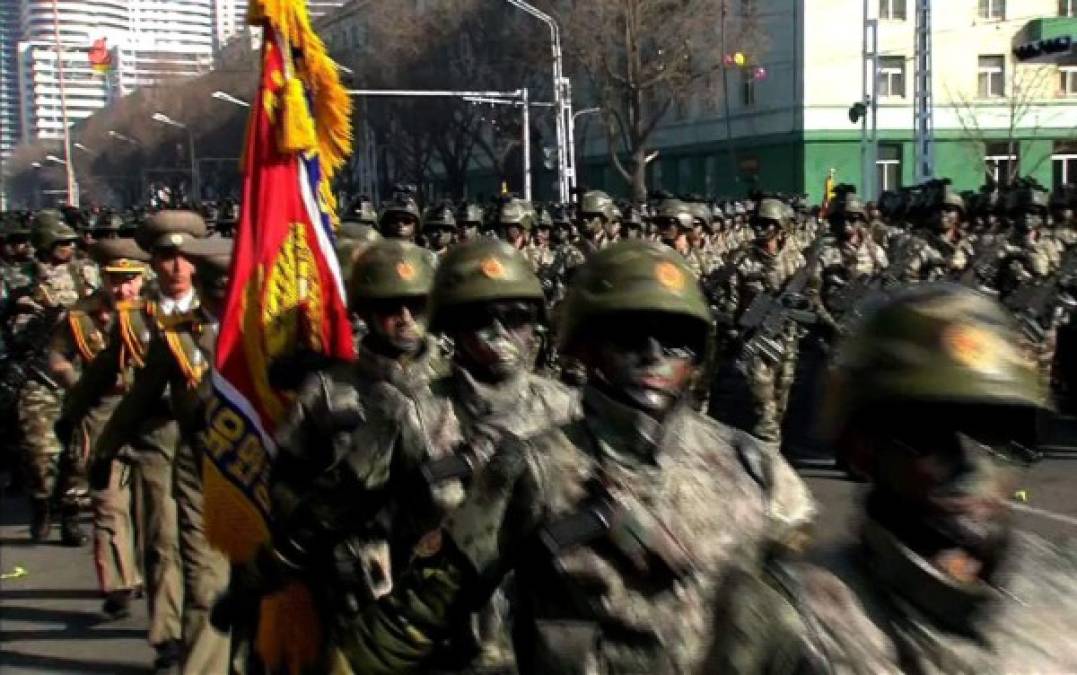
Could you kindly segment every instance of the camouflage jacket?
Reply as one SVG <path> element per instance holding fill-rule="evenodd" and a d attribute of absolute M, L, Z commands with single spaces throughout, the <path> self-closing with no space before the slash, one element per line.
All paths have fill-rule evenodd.
<path fill-rule="evenodd" d="M 84 260 L 76 260 L 60 265 L 44 263 L 39 264 L 36 282 L 32 295 L 35 302 L 45 307 L 60 305 L 67 307 L 74 305 L 79 299 L 86 297 L 101 286 L 100 276 L 95 265 Z"/>
<path fill-rule="evenodd" d="M 716 276 L 712 298 L 721 314 L 734 319 L 747 309 L 758 293 L 773 293 L 779 291 L 790 277 L 805 263 L 805 259 L 794 243 L 786 242 L 777 253 L 772 255 L 755 246 L 745 247 L 736 252 Z"/>
<path fill-rule="evenodd" d="M 746 573 L 732 574 L 723 589 L 718 639 L 713 646 L 707 672 L 764 673 L 825 672 L 842 673 L 1060 673 L 1077 671 L 1077 641 L 1073 641 L 1071 628 L 1077 616 L 1077 549 L 1061 549 L 1034 535 L 1016 534 L 1008 559 L 996 575 L 996 584 L 961 585 L 948 579 L 876 524 L 868 523 L 861 547 L 837 552 L 827 561 L 827 570 L 804 564 L 791 566 L 775 576 L 762 577 Z"/>
<path fill-rule="evenodd" d="M 511 594 L 517 662 L 521 674 L 622 673 L 657 675 L 693 672 L 700 666 L 713 635 L 714 591 L 733 561 L 759 561 L 776 543 L 787 541 L 813 518 L 814 505 L 805 485 L 773 448 L 681 406 L 662 423 L 586 388 L 583 417 L 526 441 L 514 440 L 502 446 L 481 473 L 464 504 L 417 548 L 416 568 L 397 589 L 390 601 L 355 619 L 343 619 L 334 626 L 342 652 L 356 673 L 396 672 L 421 665 L 435 637 L 476 606 L 507 572 L 516 572 Z M 595 503 L 615 504 L 608 529 L 589 530 L 585 523 Z"/>
<path fill-rule="evenodd" d="M 998 287 L 1005 291 L 1015 285 L 1047 277 L 1059 269 L 1064 251 L 1063 244 L 1048 231 L 1040 231 L 1029 233 L 1023 233 L 1015 231 L 1009 237 L 1000 254 L 1005 264 L 1001 267 L 1000 272 L 1003 276 Z"/>
<path fill-rule="evenodd" d="M 927 282 L 950 278 L 963 271 L 975 257 L 975 247 L 972 239 L 963 234 L 955 241 L 941 236 L 933 232 L 922 231 L 912 235 L 907 245 L 911 247 L 907 255 L 903 256 L 903 269 L 899 271 L 899 278 L 910 282 L 922 281 Z"/>
<path fill-rule="evenodd" d="M 875 276 L 890 266 L 886 251 L 869 236 L 864 236 L 858 244 L 851 241 L 839 241 L 832 237 L 825 238 L 819 247 L 817 271 L 812 284 L 813 299 L 817 299 L 816 310 L 823 322 L 833 327 L 837 327 L 840 316 L 835 316 L 831 302 L 833 293 L 849 282 L 866 277 Z"/>

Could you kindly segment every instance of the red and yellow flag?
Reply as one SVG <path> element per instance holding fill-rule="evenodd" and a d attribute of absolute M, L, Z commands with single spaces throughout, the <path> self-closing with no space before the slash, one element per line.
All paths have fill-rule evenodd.
<path fill-rule="evenodd" d="M 214 395 L 208 410 L 203 471 L 206 537 L 236 562 L 248 561 L 269 537 L 271 518 L 268 481 L 275 451 L 274 432 L 292 402 L 286 392 L 275 390 L 269 379 L 270 365 L 303 349 L 345 359 L 354 356 L 341 274 L 333 248 L 334 204 L 328 183 L 351 150 L 350 100 L 322 43 L 311 27 L 305 0 L 250 0 L 249 22 L 263 27 L 262 70 L 257 94 L 251 105 L 243 162 L 243 204 L 238 223 L 226 306 L 222 318 L 212 379 Z M 307 589 L 297 585 L 264 599 L 259 619 L 258 650 L 271 672 L 298 670 L 315 659 L 320 633 Z"/>
<path fill-rule="evenodd" d="M 823 196 L 821 211 L 823 216 L 828 214 L 831 203 L 835 196 L 836 180 L 835 178 L 836 172 L 835 168 L 830 168 L 824 183 Z"/>

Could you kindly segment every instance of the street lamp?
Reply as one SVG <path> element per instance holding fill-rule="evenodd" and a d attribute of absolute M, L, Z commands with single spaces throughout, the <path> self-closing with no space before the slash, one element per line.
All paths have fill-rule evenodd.
<path fill-rule="evenodd" d="M 188 145 L 189 149 L 191 178 L 193 198 L 196 202 L 200 202 L 200 194 L 197 164 L 193 133 L 189 126 L 183 123 L 179 122 L 160 112 L 155 112 L 151 117 L 152 120 L 166 125 L 181 129 L 186 131 L 188 136 Z"/>
<path fill-rule="evenodd" d="M 218 90 L 211 94 L 212 98 L 243 107 L 250 107 L 250 103 L 231 95 L 226 92 Z"/>
<path fill-rule="evenodd" d="M 578 118 L 583 116 L 600 113 L 603 109 L 600 107 L 591 107 L 575 111 L 571 116 L 571 127 L 574 135 L 575 123 Z M 573 158 L 573 162 L 574 172 L 579 163 L 575 155 Z M 581 142 L 584 146 L 586 142 L 586 127 L 584 127 L 584 135 Z M 573 141 L 572 146 L 574 154 L 575 152 L 575 145 Z M 581 149 L 581 153 L 585 153 L 585 148 Z"/>
<path fill-rule="evenodd" d="M 79 186 L 74 174 L 74 166 L 63 159 L 55 155 L 49 154 L 44 158 L 48 161 L 67 167 L 67 172 L 70 177 L 69 189 L 67 191 L 68 203 L 73 206 L 78 205 L 79 195 Z M 36 168 L 40 168 L 40 163 L 36 163 Z"/>
<path fill-rule="evenodd" d="M 571 112 L 571 96 L 568 91 L 569 84 L 563 75 L 563 62 L 559 27 L 552 17 L 522 0 L 505 0 L 511 5 L 546 24 L 551 31 L 551 50 L 553 58 L 553 86 L 554 102 L 557 109 L 556 128 L 558 149 L 559 187 L 560 201 L 568 202 L 571 191 L 575 184 L 574 139 L 574 121 Z"/>
<path fill-rule="evenodd" d="M 88 154 L 93 154 L 92 150 L 80 142 L 77 142 L 73 144 L 75 148 L 87 153 Z"/>
<path fill-rule="evenodd" d="M 140 143 L 134 139 L 114 130 L 109 130 L 107 133 L 109 137 L 113 138 L 120 141 L 133 145 L 140 145 Z"/>
<path fill-rule="evenodd" d="M 54 155 L 50 154 L 44 158 L 48 161 L 63 165 L 65 165 L 68 163 L 66 161 Z"/>

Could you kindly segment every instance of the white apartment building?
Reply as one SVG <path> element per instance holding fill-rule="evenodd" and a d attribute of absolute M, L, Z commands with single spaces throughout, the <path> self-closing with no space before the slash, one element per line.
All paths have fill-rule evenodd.
<path fill-rule="evenodd" d="M 60 65 L 62 70 L 68 124 L 89 116 L 112 100 L 143 86 L 158 86 L 173 78 L 200 74 L 212 68 L 214 48 L 214 0 L 3 0 L 20 3 L 20 40 L 17 47 L 17 66 L 21 140 L 53 139 L 62 137 L 62 114 L 60 90 Z M 88 54 L 95 41 L 105 39 L 111 60 L 111 69 L 105 73 L 94 71 Z M 62 47 L 61 63 L 57 65 L 56 30 Z"/>
<path fill-rule="evenodd" d="M 651 186 L 712 194 L 743 194 L 753 188 L 806 192 L 818 201 L 828 172 L 834 168 L 838 181 L 862 185 L 860 144 L 861 126 L 849 120 L 850 107 L 862 98 L 864 72 L 871 78 L 871 67 L 864 68 L 862 31 L 865 0 L 752 0 L 766 37 L 760 53 L 746 53 L 746 66 L 728 71 L 730 114 L 727 121 L 720 97 L 703 97 L 673 112 L 654 136 L 653 146 L 662 152 L 651 167 Z M 1021 175 L 1032 175 L 1046 185 L 1077 181 L 1077 50 L 1050 63 L 1021 63 L 1014 54 L 1018 44 L 1068 35 L 1077 45 L 1077 0 L 934 0 L 932 21 L 935 176 L 951 178 L 958 189 L 973 189 L 1017 162 Z M 914 74 L 915 0 L 868 0 L 868 19 L 878 21 L 878 156 L 872 178 L 880 190 L 914 184 Z M 623 184 L 608 165 L 603 135 L 593 129 L 585 141 L 584 183 L 623 193 Z M 767 71 L 763 80 L 751 77 L 757 67 Z"/>

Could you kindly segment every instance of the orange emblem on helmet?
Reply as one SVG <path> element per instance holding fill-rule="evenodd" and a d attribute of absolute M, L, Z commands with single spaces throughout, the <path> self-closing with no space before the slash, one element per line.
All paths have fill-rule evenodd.
<path fill-rule="evenodd" d="M 968 368 L 981 371 L 987 371 L 997 368 L 1000 356 L 1000 347 L 995 336 L 988 332 L 971 326 L 958 324 L 947 327 L 942 336 L 945 349 L 953 359 Z"/>
<path fill-rule="evenodd" d="M 505 269 L 501 262 L 497 259 L 492 257 L 484 259 L 481 263 L 480 268 L 485 276 L 491 279 L 504 279 L 506 275 Z"/>
<path fill-rule="evenodd" d="M 404 260 L 396 264 L 396 270 L 399 277 L 405 281 L 410 281 L 414 279 L 416 272 L 414 266 Z"/>
<path fill-rule="evenodd" d="M 661 262 L 656 265 L 655 270 L 655 276 L 661 285 L 670 290 L 676 291 L 683 289 L 685 280 L 683 272 L 672 262 Z"/>

